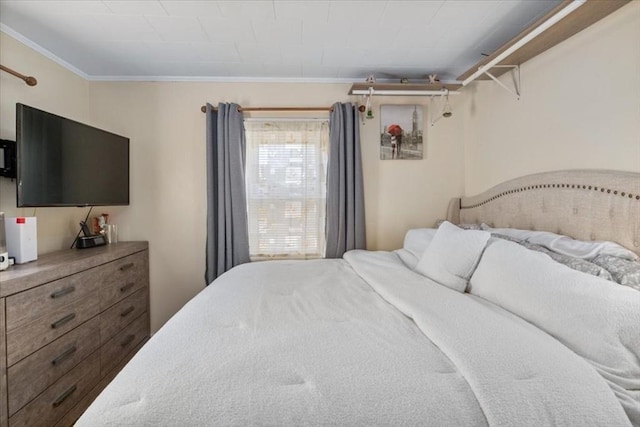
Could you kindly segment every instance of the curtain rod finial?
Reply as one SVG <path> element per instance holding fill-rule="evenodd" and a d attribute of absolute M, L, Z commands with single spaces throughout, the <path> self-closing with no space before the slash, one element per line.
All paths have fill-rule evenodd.
<path fill-rule="evenodd" d="M 0 64 L 0 70 L 4 71 L 14 76 L 19 78 L 25 82 L 28 86 L 33 86 L 37 85 L 37 79 L 32 76 L 26 76 Z"/>
<path fill-rule="evenodd" d="M 204 113 L 206 113 L 206 106 L 201 106 L 201 111 Z"/>

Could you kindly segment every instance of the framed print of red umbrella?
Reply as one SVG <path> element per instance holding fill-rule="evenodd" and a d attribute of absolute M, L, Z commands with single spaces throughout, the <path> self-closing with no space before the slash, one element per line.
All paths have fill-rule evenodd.
<path fill-rule="evenodd" d="M 419 105 L 381 105 L 380 124 L 381 122 L 380 143 L 380 160 L 418 160 L 423 158 L 423 106 Z"/>

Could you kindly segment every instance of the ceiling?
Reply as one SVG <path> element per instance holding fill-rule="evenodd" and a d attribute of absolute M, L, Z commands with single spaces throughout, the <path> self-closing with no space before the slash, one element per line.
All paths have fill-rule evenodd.
<path fill-rule="evenodd" d="M 399 81 L 401 77 L 424 82 L 428 75 L 436 73 L 442 81 L 454 81 L 457 77 L 558 4 L 560 0 L 433 0 L 412 1 L 380 0 L 283 1 L 279 0 L 229 1 L 164 1 L 150 0 L 56 1 L 0 0 L 0 29 L 90 80 L 166 80 L 362 82 L 372 73 L 379 81 Z"/>

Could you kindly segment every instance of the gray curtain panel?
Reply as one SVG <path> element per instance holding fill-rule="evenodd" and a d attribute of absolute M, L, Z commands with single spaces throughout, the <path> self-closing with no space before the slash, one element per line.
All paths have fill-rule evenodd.
<path fill-rule="evenodd" d="M 330 134 L 328 164 L 327 168 L 326 239 L 326 258 L 340 258 L 348 250 L 366 248 L 366 238 L 363 181 L 358 116 L 357 106 L 347 103 L 335 103 L 330 114 L 329 130 Z"/>
<path fill-rule="evenodd" d="M 219 103 L 217 112 L 207 102 L 206 111 L 207 126 L 206 130 L 207 204 L 206 266 L 205 279 L 207 285 L 223 273 L 236 265 L 249 262 L 249 248 L 245 180 L 246 144 L 242 112 L 238 111 L 238 104 L 227 104 Z"/>

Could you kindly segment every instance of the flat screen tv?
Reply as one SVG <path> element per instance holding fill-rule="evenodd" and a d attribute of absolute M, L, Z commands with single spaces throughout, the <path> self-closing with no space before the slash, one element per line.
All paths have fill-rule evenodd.
<path fill-rule="evenodd" d="M 90 206 L 129 205 L 129 139 L 124 137 L 19 103 L 16 106 L 17 183 L 17 207 Z"/>

